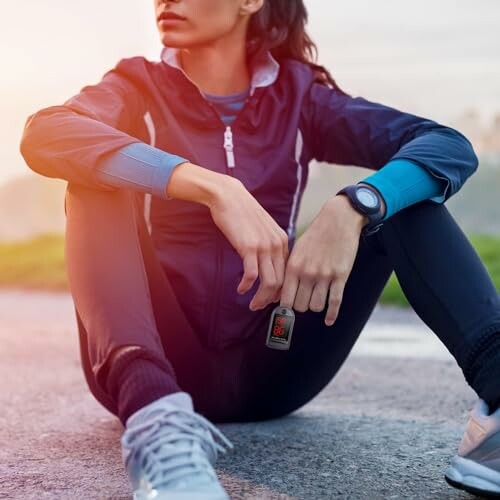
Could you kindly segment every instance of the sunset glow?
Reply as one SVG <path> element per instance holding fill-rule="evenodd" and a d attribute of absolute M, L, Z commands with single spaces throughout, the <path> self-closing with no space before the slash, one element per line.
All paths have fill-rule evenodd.
<path fill-rule="evenodd" d="M 368 0 L 322 2 L 309 0 L 307 4 L 310 16 L 309 29 L 319 48 L 320 62 L 327 65 L 338 82 L 349 91 L 446 122 L 454 120 L 468 108 L 477 109 L 487 121 L 495 113 L 494 103 L 500 102 L 500 67 L 498 60 L 500 37 L 496 24 L 500 16 L 500 4 L 494 0 L 487 0 L 474 4 L 464 1 L 444 0 L 438 4 L 427 0 L 411 5 L 393 0 L 386 1 L 383 8 Z M 155 24 L 153 2 L 111 1 L 101 2 L 90 0 L 82 4 L 51 0 L 42 3 L 29 0 L 21 3 L 9 2 L 0 24 L 0 54 L 3 69 L 0 79 L 0 106 L 3 118 L 0 127 L 2 137 L 0 183 L 29 171 L 18 151 L 18 144 L 24 123 L 28 115 L 43 107 L 59 104 L 79 91 L 84 85 L 97 82 L 121 58 L 139 55 L 158 60 L 161 47 Z M 455 102 L 463 102 L 463 109 L 457 109 Z"/>

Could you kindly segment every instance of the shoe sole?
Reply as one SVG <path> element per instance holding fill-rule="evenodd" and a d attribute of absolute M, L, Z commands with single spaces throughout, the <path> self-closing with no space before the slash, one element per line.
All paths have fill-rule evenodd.
<path fill-rule="evenodd" d="M 473 494 L 478 494 L 492 498 L 500 498 L 500 473 L 471 460 L 458 456 L 453 457 L 444 475 L 446 482 L 455 488 L 462 489 Z"/>

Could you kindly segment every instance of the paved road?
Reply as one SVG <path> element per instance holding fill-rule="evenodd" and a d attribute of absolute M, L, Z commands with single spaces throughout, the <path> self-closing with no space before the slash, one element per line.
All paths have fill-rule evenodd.
<path fill-rule="evenodd" d="M 414 314 L 379 307 L 375 312 L 349 358 L 329 385 L 312 401 L 288 417 L 260 423 L 224 424 L 218 425 L 236 447 L 229 455 L 220 455 L 216 470 L 233 499 L 376 499 L 380 498 L 465 499 L 474 497 L 448 486 L 441 474 L 458 446 L 469 409 L 475 400 L 475 394 L 466 383 L 460 370 L 444 347 Z M 76 330 L 71 298 L 67 293 L 0 292 L 0 377 L 3 389 L 0 394 L 0 498 L 31 499 L 130 499 L 128 483 L 121 462 L 119 440 L 122 430 L 119 421 L 99 405 L 87 390 L 79 364 Z"/>

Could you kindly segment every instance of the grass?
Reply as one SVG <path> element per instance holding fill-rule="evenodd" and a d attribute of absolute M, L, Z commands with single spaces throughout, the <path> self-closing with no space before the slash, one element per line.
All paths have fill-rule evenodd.
<path fill-rule="evenodd" d="M 27 241 L 0 244 L 0 287 L 9 288 L 55 291 L 67 291 L 68 287 L 66 274 L 64 244 L 64 236 L 59 234 L 47 234 Z M 483 235 L 469 235 L 470 240 L 486 267 L 496 286 L 497 290 L 500 290 L 500 237 Z M 401 289 L 394 273 L 393 273 L 381 297 L 380 303 L 408 307 L 408 302 Z"/>
<path fill-rule="evenodd" d="M 67 290 L 67 285 L 63 236 L 58 234 L 46 234 L 30 240 L 0 244 L 0 287 L 58 291 Z"/>

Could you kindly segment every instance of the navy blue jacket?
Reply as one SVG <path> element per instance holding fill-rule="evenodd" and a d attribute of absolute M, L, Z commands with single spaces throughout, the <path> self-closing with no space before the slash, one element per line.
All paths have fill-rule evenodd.
<path fill-rule="evenodd" d="M 269 80 L 268 75 L 254 74 L 253 92 L 231 126 L 234 165 L 224 144 L 228 131 L 218 115 L 182 71 L 163 62 L 153 62 L 141 57 L 123 59 L 95 85 L 87 86 L 63 104 L 43 109 L 28 117 L 21 143 L 21 151 L 29 167 L 40 174 L 104 190 L 117 189 L 98 180 L 96 167 L 106 155 L 132 143 L 143 142 L 217 172 L 237 177 L 284 230 L 288 232 L 290 250 L 295 240 L 295 225 L 302 195 L 307 183 L 310 160 L 379 169 L 392 159 L 412 160 L 448 183 L 445 200 L 457 192 L 479 164 L 469 140 L 456 130 L 427 119 L 358 97 L 352 97 L 318 82 L 309 65 L 290 59 L 280 60 L 279 71 Z M 243 261 L 211 219 L 208 208 L 202 204 L 152 195 L 150 211 L 151 236 L 159 258 L 178 293 L 180 303 L 205 345 L 218 350 L 246 338 L 265 325 L 274 304 L 254 313 L 247 306 L 259 286 L 259 279 L 245 295 L 239 295 L 236 290 L 243 274 Z"/>

